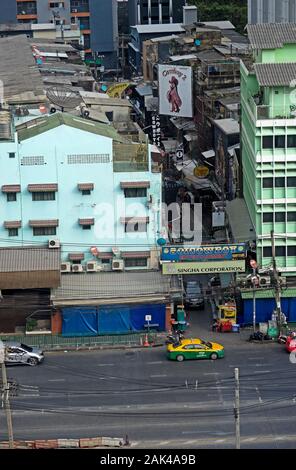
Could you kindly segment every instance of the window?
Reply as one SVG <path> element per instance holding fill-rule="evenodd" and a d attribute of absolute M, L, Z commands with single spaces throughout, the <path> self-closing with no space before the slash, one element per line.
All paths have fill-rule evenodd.
<path fill-rule="evenodd" d="M 85 189 L 81 191 L 83 196 L 88 195 L 89 195 L 91 194 L 91 190 L 89 189 Z"/>
<path fill-rule="evenodd" d="M 277 247 L 276 247 L 275 251 L 275 255 L 278 257 L 284 257 L 286 254 L 286 247 L 284 246 L 279 246 Z"/>
<path fill-rule="evenodd" d="M 104 264 L 110 264 L 110 259 L 101 259 L 101 263 Z"/>
<path fill-rule="evenodd" d="M 125 188 L 124 190 L 124 194 L 126 198 L 143 197 L 147 197 L 147 189 L 145 188 Z"/>
<path fill-rule="evenodd" d="M 273 178 L 269 177 L 267 178 L 263 178 L 263 188 L 273 188 Z"/>
<path fill-rule="evenodd" d="M 147 258 L 129 258 L 125 260 L 125 267 L 147 267 Z"/>
<path fill-rule="evenodd" d="M 130 223 L 125 223 L 125 232 L 128 233 L 143 232 L 147 232 L 147 223 L 138 223 L 128 222 Z"/>
<path fill-rule="evenodd" d="M 49 192 L 33 192 L 32 195 L 32 200 L 35 201 L 42 201 L 55 200 L 55 192 L 51 191 Z"/>
<path fill-rule="evenodd" d="M 33 227 L 33 235 L 35 236 L 52 235 L 56 235 L 56 227 Z"/>
<path fill-rule="evenodd" d="M 276 177 L 275 180 L 275 187 L 278 187 L 276 188 L 280 187 L 283 188 L 281 187 L 285 187 L 285 178 L 283 177 Z"/>
<path fill-rule="evenodd" d="M 296 135 L 288 135 L 287 138 L 287 147 L 290 148 L 296 148 Z"/>
<path fill-rule="evenodd" d="M 17 194 L 15 193 L 7 193 L 7 202 L 12 202 L 17 200 Z"/>
<path fill-rule="evenodd" d="M 91 230 L 91 227 L 93 226 L 89 225 L 82 225 L 83 230 Z"/>
<path fill-rule="evenodd" d="M 263 136 L 262 143 L 263 149 L 272 149 L 273 147 L 273 136 Z"/>
<path fill-rule="evenodd" d="M 290 222 L 296 222 L 296 212 L 287 212 L 287 221 Z"/>
<path fill-rule="evenodd" d="M 18 236 L 18 228 L 12 228 L 8 229 L 8 236 L 11 237 Z"/>
<path fill-rule="evenodd" d="M 269 222 L 269 223 L 271 222 L 272 224 L 273 220 L 273 214 L 272 212 L 270 213 L 263 213 L 263 222 Z"/>
<path fill-rule="evenodd" d="M 15 152 L 9 152 L 9 158 L 15 158 Z"/>
<path fill-rule="evenodd" d="M 296 256 L 296 246 L 288 246 L 287 249 L 287 256 Z"/>
<path fill-rule="evenodd" d="M 276 136 L 275 137 L 275 148 L 285 148 L 285 135 L 278 135 Z"/>
<path fill-rule="evenodd" d="M 270 257 L 271 259 L 272 255 L 272 248 L 270 247 L 263 247 L 263 257 Z"/>
<path fill-rule="evenodd" d="M 275 215 L 275 222 L 285 222 L 285 212 L 276 212 Z"/>
<path fill-rule="evenodd" d="M 296 177 L 288 177 L 287 180 L 287 186 L 290 187 L 296 187 Z"/>

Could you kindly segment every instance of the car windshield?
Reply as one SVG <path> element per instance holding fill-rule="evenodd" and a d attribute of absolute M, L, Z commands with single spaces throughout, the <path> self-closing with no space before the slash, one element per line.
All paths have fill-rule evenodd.
<path fill-rule="evenodd" d="M 28 352 L 32 352 L 33 350 L 34 349 L 26 345 L 22 344 L 20 344 L 20 347 L 26 351 Z"/>

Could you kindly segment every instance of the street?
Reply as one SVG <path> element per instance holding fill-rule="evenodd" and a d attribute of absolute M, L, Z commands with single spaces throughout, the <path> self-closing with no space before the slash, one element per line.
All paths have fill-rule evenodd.
<path fill-rule="evenodd" d="M 43 364 L 37 367 L 13 366 L 7 368 L 8 377 L 16 379 L 19 384 L 18 396 L 12 400 L 14 439 L 35 439 L 103 436 L 127 437 L 134 448 L 235 448 L 235 428 L 233 412 L 234 396 L 234 367 L 240 367 L 241 448 L 296 448 L 296 410 L 295 385 L 296 371 L 295 364 L 291 364 L 283 346 L 276 344 L 259 344 L 249 343 L 233 334 L 218 334 L 219 341 L 225 345 L 226 354 L 224 359 L 213 361 L 208 360 L 177 362 L 167 361 L 165 347 L 142 349 L 47 353 Z M 217 333 L 208 332 L 207 337 L 202 325 L 207 318 L 207 313 L 194 311 L 190 314 L 201 321 L 202 337 L 217 340 Z M 0 420 L 0 440 L 7 440 L 5 416 L 1 409 Z"/>

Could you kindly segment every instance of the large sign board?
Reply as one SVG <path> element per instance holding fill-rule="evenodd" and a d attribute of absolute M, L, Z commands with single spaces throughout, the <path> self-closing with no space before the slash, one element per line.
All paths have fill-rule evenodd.
<path fill-rule="evenodd" d="M 241 243 L 240 244 L 210 245 L 206 245 L 195 247 L 191 246 L 169 247 L 163 247 L 161 257 L 162 261 L 180 262 L 183 261 L 205 261 L 243 259 L 246 257 L 246 248 L 245 244 Z"/>
<path fill-rule="evenodd" d="M 193 116 L 192 109 L 192 68 L 190 67 L 169 65 L 159 65 L 158 68 L 159 94 L 159 114 L 180 117 L 186 117 L 190 118 Z"/>
<path fill-rule="evenodd" d="M 198 262 L 164 263 L 162 266 L 162 271 L 163 275 L 174 275 L 197 274 L 208 274 L 215 273 L 219 274 L 228 273 L 245 273 L 245 260 L 240 260 L 232 261 L 227 261 L 205 262 Z"/>

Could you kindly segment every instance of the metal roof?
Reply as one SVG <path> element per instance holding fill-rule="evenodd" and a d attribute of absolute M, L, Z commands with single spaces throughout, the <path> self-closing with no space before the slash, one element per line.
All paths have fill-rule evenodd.
<path fill-rule="evenodd" d="M 5 100 L 15 95 L 30 92 L 34 93 L 34 96 L 44 95 L 42 79 L 32 53 L 30 45 L 26 36 L 22 35 L 4 38 L 0 38 L 0 77 L 4 86 Z"/>
<path fill-rule="evenodd" d="M 291 82 L 295 80 L 296 74 L 296 63 L 268 63 L 264 64 L 254 64 L 254 66 L 258 82 L 260 86 L 290 86 Z"/>
<path fill-rule="evenodd" d="M 33 247 L 20 247 L 16 248 L 0 248 L 0 272 L 14 272 L 50 271 L 55 270 L 60 271 L 60 250 L 57 248 Z"/>
<path fill-rule="evenodd" d="M 125 142 L 125 139 L 121 137 L 113 127 L 109 125 L 91 121 L 80 117 L 76 117 L 66 113 L 56 113 L 49 116 L 44 116 L 35 120 L 35 126 L 31 120 L 29 122 L 16 127 L 19 141 L 23 141 L 53 129 L 59 126 L 64 125 L 102 136 L 110 138 L 118 142 Z"/>
<path fill-rule="evenodd" d="M 52 290 L 51 299 L 54 304 L 61 304 L 65 301 L 76 300 L 81 300 L 90 301 L 95 299 L 100 300 L 109 299 L 109 301 L 115 299 L 120 304 L 120 299 L 129 298 L 136 298 L 142 296 L 168 296 L 170 292 L 170 277 L 162 276 L 161 272 L 157 271 L 138 271 L 136 272 L 113 272 L 95 273 L 73 274 L 66 274 L 61 276 L 61 287 Z"/>
<path fill-rule="evenodd" d="M 235 243 L 241 242 L 248 241 L 252 240 L 256 238 L 256 233 L 250 217 L 248 209 L 244 199 L 240 198 L 237 198 L 231 201 L 226 201 L 226 210 L 228 217 L 234 241 Z"/>
<path fill-rule="evenodd" d="M 203 22 L 204 25 L 210 27 L 214 27 L 223 30 L 229 30 L 235 29 L 235 27 L 230 21 L 226 20 L 221 20 L 223 21 L 207 21 Z"/>
<path fill-rule="evenodd" d="M 164 24 L 158 24 L 136 25 L 131 27 L 135 29 L 136 29 L 139 34 L 151 34 L 160 33 L 179 32 L 183 32 L 185 31 L 181 24 L 179 23 L 168 23 Z"/>
<path fill-rule="evenodd" d="M 223 132 L 228 135 L 231 134 L 236 134 L 240 132 L 240 128 L 239 124 L 235 119 L 231 118 L 225 118 L 227 119 L 222 119 L 214 120 L 214 124 Z"/>
<path fill-rule="evenodd" d="M 247 26 L 247 30 L 252 49 L 270 49 L 281 48 L 285 44 L 296 44 L 296 23 L 265 23 L 263 24 L 256 24 Z"/>

